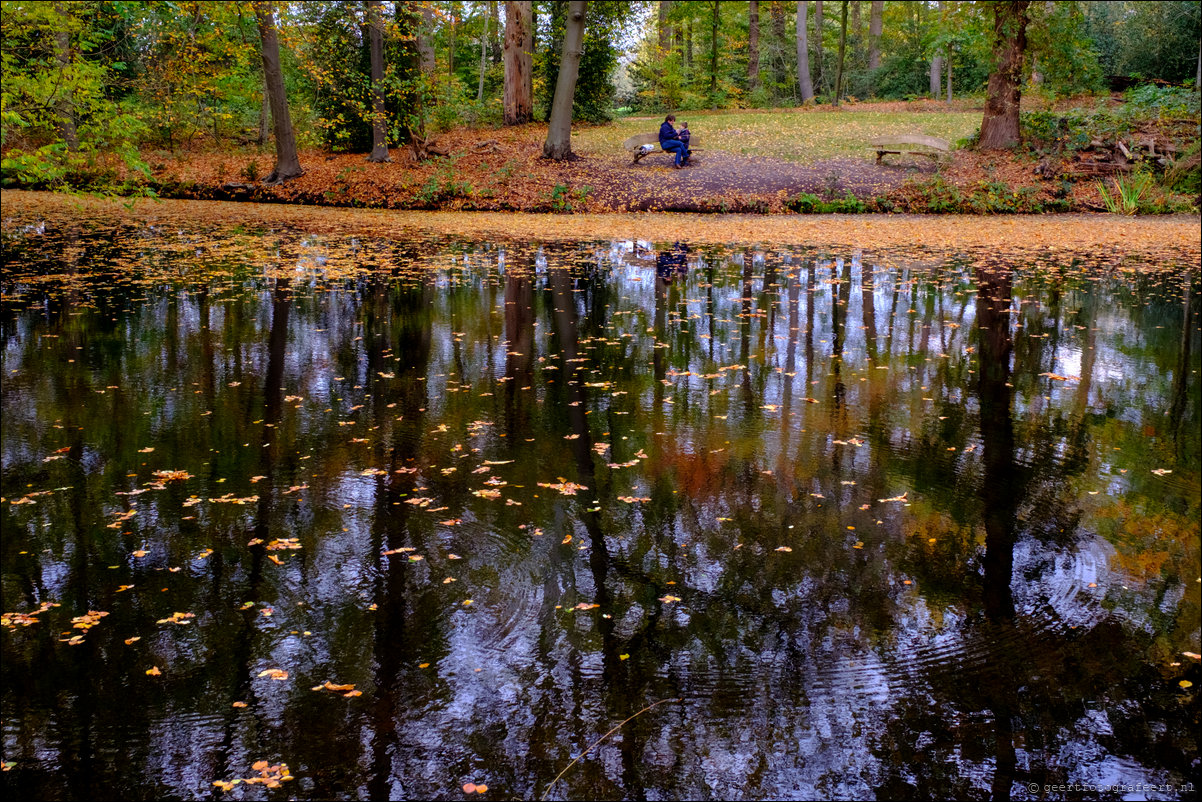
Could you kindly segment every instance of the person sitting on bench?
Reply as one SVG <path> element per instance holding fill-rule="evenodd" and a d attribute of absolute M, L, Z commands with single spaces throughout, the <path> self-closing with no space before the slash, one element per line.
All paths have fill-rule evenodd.
<path fill-rule="evenodd" d="M 685 146 L 684 161 L 687 163 L 691 154 L 691 149 L 689 145 L 691 134 L 688 127 L 688 123 L 681 121 L 681 128 L 677 132 L 678 138 L 683 142 Z"/>
<path fill-rule="evenodd" d="M 682 168 L 687 147 L 681 140 L 672 124 L 676 119 L 674 115 L 668 114 L 659 131 L 659 143 L 662 150 L 666 152 L 673 152 L 675 157 L 674 168 Z"/>

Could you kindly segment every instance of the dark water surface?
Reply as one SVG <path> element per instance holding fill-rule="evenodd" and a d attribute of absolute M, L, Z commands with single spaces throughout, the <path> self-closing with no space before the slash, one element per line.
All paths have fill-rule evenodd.
<path fill-rule="evenodd" d="M 811 245 L 674 249 L 671 244 L 408 241 L 198 224 L 190 229 L 9 219 L 4 224 L 2 339 L 3 790 L 7 798 L 465 798 L 464 783 L 488 785 L 479 798 L 536 797 L 601 735 L 637 713 L 549 787 L 550 798 L 1190 798 L 1199 767 L 1199 338 L 1197 264 L 1028 262 L 982 253 L 863 254 Z M 1104 793 L 1052 787 L 1072 784 L 1125 787 Z M 284 785 L 215 783 L 280 776 Z"/>

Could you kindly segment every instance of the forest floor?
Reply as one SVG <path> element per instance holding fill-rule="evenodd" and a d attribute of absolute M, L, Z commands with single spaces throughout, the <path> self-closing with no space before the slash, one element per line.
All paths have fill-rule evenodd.
<path fill-rule="evenodd" d="M 689 113 L 696 149 L 690 165 L 676 170 L 669 155 L 655 152 L 636 164 L 620 143 L 631 134 L 656 131 L 660 118 L 626 118 L 605 126 L 574 128 L 572 160 L 557 163 L 541 157 L 547 126 L 538 123 L 508 128 L 457 128 L 435 137 L 432 144 L 445 155 L 418 162 L 407 149 L 393 149 L 391 163 L 369 164 L 362 155 L 309 150 L 300 153 L 305 174 L 280 186 L 264 186 L 256 181 L 271 171 L 275 157 L 268 150 L 237 148 L 145 153 L 157 192 L 165 197 L 234 200 L 371 208 L 594 213 L 633 211 L 784 213 L 796 211 L 857 212 L 982 212 L 1105 211 L 1097 178 L 1069 178 L 1027 152 L 956 150 L 938 166 L 925 157 L 888 155 L 880 165 L 867 141 L 882 134 L 916 133 L 942 137 L 952 142 L 970 136 L 980 123 L 981 112 L 963 104 L 950 108 L 930 100 L 785 110 Z"/>

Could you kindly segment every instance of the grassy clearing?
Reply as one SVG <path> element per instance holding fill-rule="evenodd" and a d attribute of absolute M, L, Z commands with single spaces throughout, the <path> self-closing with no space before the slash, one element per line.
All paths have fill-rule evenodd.
<path fill-rule="evenodd" d="M 773 112 L 681 112 L 677 122 L 688 121 L 700 148 L 749 155 L 770 157 L 804 164 L 828 158 L 847 157 L 871 160 L 876 156 L 867 144 L 872 137 L 900 134 L 922 134 L 940 137 L 952 142 L 970 135 L 981 123 L 981 111 L 910 112 L 858 110 L 847 109 L 838 111 L 792 110 Z M 573 148 L 582 153 L 610 154 L 621 149 L 623 141 L 634 134 L 655 132 L 663 117 L 633 117 L 595 128 L 578 128 L 573 131 Z"/>

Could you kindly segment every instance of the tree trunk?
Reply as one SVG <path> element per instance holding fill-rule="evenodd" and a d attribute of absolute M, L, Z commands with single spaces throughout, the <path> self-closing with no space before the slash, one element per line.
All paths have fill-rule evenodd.
<path fill-rule="evenodd" d="M 566 160 L 572 156 L 570 139 L 575 87 L 578 75 L 582 49 L 587 0 L 571 0 L 569 7 L 555 93 L 549 121 L 549 128 L 543 151 L 545 157 L 556 160 Z"/>
<path fill-rule="evenodd" d="M 823 41 L 824 17 L 823 0 L 816 0 L 815 7 L 815 38 L 814 62 L 816 82 L 820 91 L 825 91 L 826 83 L 826 78 L 823 61 Z"/>
<path fill-rule="evenodd" d="M 418 30 L 417 43 L 422 75 L 428 76 L 432 75 L 436 66 L 435 51 L 433 41 L 434 17 L 434 11 L 432 3 L 422 3 L 422 22 Z"/>
<path fill-rule="evenodd" d="M 369 30 L 371 82 L 373 105 L 372 123 L 373 141 L 372 151 L 368 157 L 369 162 L 391 162 L 388 151 L 386 117 L 384 93 L 384 35 L 383 8 L 381 0 L 368 0 L 367 7 Z"/>
<path fill-rule="evenodd" d="M 753 92 L 760 86 L 759 73 L 760 69 L 759 56 L 759 0 L 749 0 L 749 35 L 748 50 L 749 54 L 748 69 L 748 80 L 749 90 Z"/>
<path fill-rule="evenodd" d="M 261 55 L 271 108 L 277 159 L 274 169 L 264 180 L 263 184 L 278 184 L 301 175 L 303 171 L 299 163 L 294 133 L 291 123 L 282 71 L 279 46 L 273 6 L 270 2 L 256 1 L 253 5 L 261 41 Z"/>
<path fill-rule="evenodd" d="M 483 100 L 484 91 L 485 73 L 487 68 L 488 60 L 487 56 L 489 24 L 489 18 L 486 12 L 484 16 L 484 25 L 483 32 L 480 39 L 480 61 L 478 87 L 478 92 L 476 102 L 480 104 Z"/>
<path fill-rule="evenodd" d="M 771 62 L 774 82 L 779 86 L 787 85 L 786 64 L 783 54 L 786 50 L 787 39 L 786 35 L 785 12 L 783 0 L 772 0 L 770 7 L 770 13 L 772 24 L 772 33 L 774 45 L 773 51 L 776 55 Z"/>
<path fill-rule="evenodd" d="M 871 71 L 880 68 L 880 43 L 883 25 L 883 0 L 872 0 L 870 12 L 869 37 L 869 47 L 868 66 Z"/>
<path fill-rule="evenodd" d="M 803 105 L 812 102 L 814 94 L 810 72 L 807 33 L 808 0 L 798 0 L 797 5 L 796 49 L 798 65 L 799 91 Z"/>
<path fill-rule="evenodd" d="M 943 73 L 943 59 L 941 50 L 936 50 L 932 57 L 930 68 L 930 79 L 929 84 L 931 96 L 937 100 L 940 98 Z M 944 4 L 943 0 L 939 0 L 938 4 L 940 20 L 941 21 L 944 8 Z"/>
<path fill-rule="evenodd" d="M 668 19 L 674 5 L 673 0 L 660 0 L 658 7 L 658 39 L 659 49 L 661 57 L 666 54 L 671 45 L 672 33 L 672 27 Z"/>
<path fill-rule="evenodd" d="M 262 93 L 259 118 L 257 145 L 261 146 L 264 145 L 270 135 L 270 103 L 265 74 L 262 83 Z"/>
<path fill-rule="evenodd" d="M 719 4 L 720 0 L 712 0 L 711 47 L 710 70 L 710 86 L 711 102 L 716 102 L 713 98 L 716 92 L 717 74 L 718 44 L 719 8 Z"/>
<path fill-rule="evenodd" d="M 70 87 L 75 82 L 66 74 L 71 68 L 71 48 L 68 18 L 70 13 L 65 3 L 56 2 L 54 8 L 61 20 L 60 24 L 53 34 L 55 57 L 59 72 L 58 82 L 65 87 Z M 66 88 L 57 104 L 60 130 L 69 152 L 79 151 L 79 143 L 75 119 L 75 112 L 71 89 Z"/>
<path fill-rule="evenodd" d="M 842 0 L 840 37 L 839 42 L 834 104 L 838 106 L 840 102 L 842 91 L 842 83 L 844 70 L 846 37 L 847 37 L 849 0 Z"/>
<path fill-rule="evenodd" d="M 853 35 L 857 37 L 860 35 L 861 26 L 860 3 L 856 0 L 851 0 L 850 4 L 851 8 L 851 17 L 850 30 Z"/>
<path fill-rule="evenodd" d="M 986 101 L 980 137 L 979 148 L 983 150 L 1013 147 L 1020 143 L 1019 113 L 1023 59 L 1026 46 L 1029 0 L 1008 0 L 993 4 L 994 17 L 993 70 L 989 76 Z"/>
<path fill-rule="evenodd" d="M 953 63 L 951 57 L 951 52 L 949 48 L 949 54 L 946 63 L 946 102 L 950 105 L 953 99 L 953 85 L 952 81 Z"/>
<path fill-rule="evenodd" d="M 532 59 L 533 49 L 531 18 L 531 0 L 506 0 L 505 9 L 506 19 L 504 45 L 504 125 L 518 125 L 530 122 L 532 118 Z"/>

